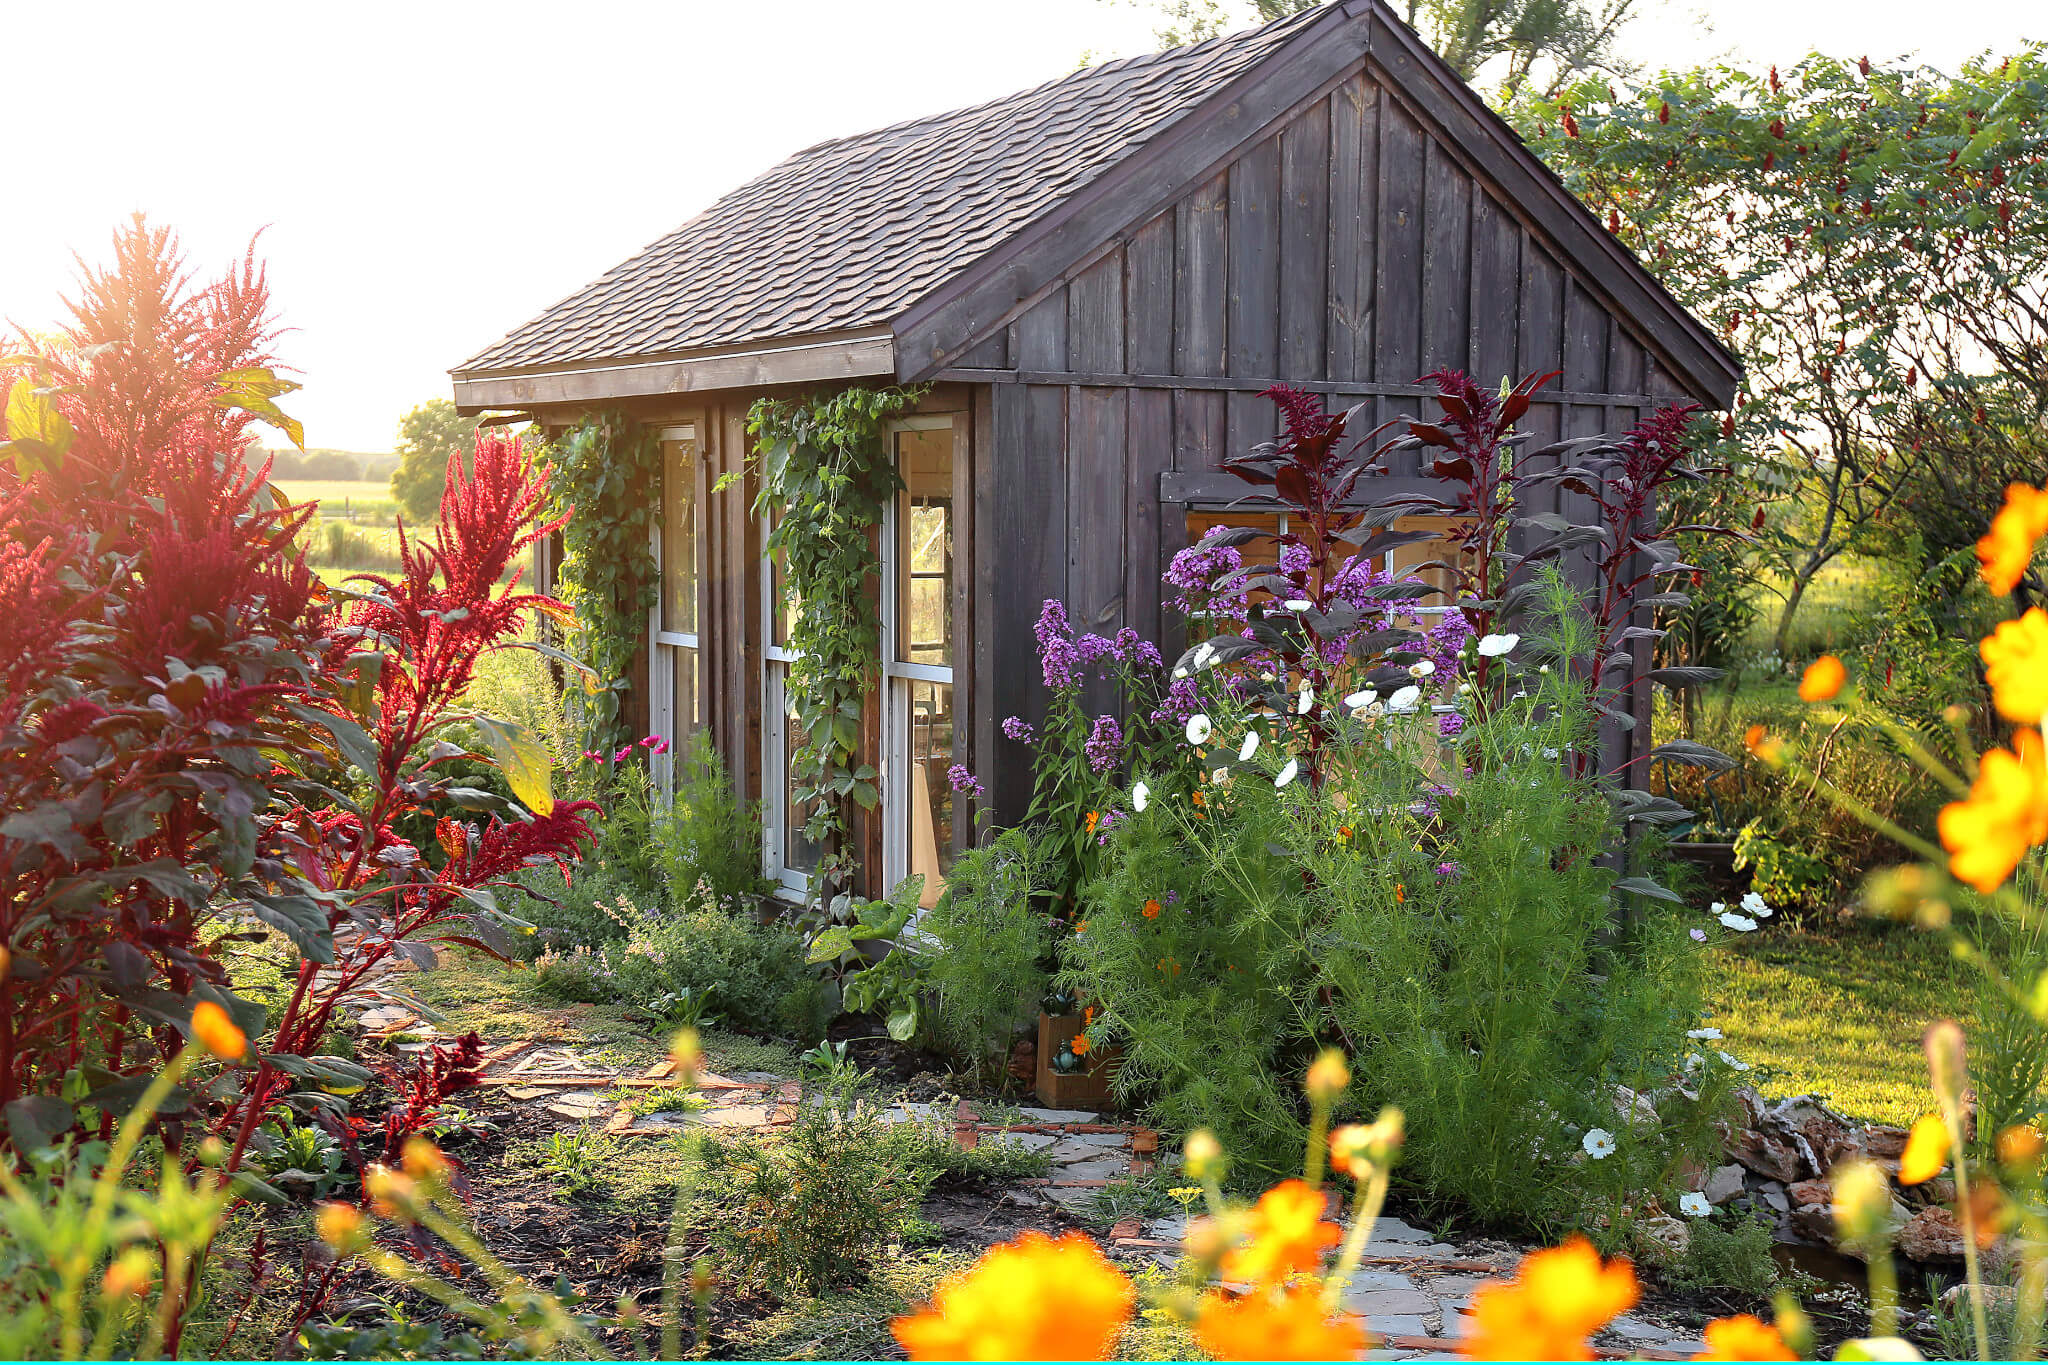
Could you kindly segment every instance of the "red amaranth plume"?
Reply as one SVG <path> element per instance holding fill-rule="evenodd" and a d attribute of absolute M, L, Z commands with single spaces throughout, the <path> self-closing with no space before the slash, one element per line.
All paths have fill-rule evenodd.
<path fill-rule="evenodd" d="M 1311 446 L 1327 438 L 1337 420 L 1326 412 L 1322 396 L 1285 384 L 1276 384 L 1261 393 L 1280 408 L 1288 433 L 1281 443 L 1281 451 L 1291 453 L 1305 446 Z"/>

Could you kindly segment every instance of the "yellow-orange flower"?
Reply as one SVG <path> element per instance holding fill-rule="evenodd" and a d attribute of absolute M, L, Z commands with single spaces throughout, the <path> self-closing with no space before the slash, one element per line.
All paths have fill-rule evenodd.
<path fill-rule="evenodd" d="M 1745 733 L 1744 744 L 1748 752 L 1760 761 L 1774 768 L 1779 767 L 1783 760 L 1783 747 L 1782 742 L 1770 735 L 1763 724 L 1752 724 Z"/>
<path fill-rule="evenodd" d="M 1337 1244 L 1342 1236 L 1337 1224 L 1323 1221 L 1325 1195 L 1296 1178 L 1268 1189 L 1247 1217 L 1245 1227 L 1249 1240 L 1226 1255 L 1223 1266 L 1225 1278 L 1274 1285 L 1296 1273 L 1316 1271 L 1324 1249 Z"/>
<path fill-rule="evenodd" d="M 1516 1360 L 1586 1360 L 1594 1358 L 1587 1338 L 1637 1302 L 1639 1290 L 1631 1263 L 1621 1257 L 1605 1263 L 1586 1238 L 1576 1235 L 1557 1247 L 1530 1254 L 1522 1263 L 1514 1282 L 1482 1285 L 1473 1297 L 1460 1352 L 1473 1359 Z"/>
<path fill-rule="evenodd" d="M 2011 593 L 2030 565 L 2036 543 L 2048 532 L 2048 492 L 2019 483 L 2008 485 L 2005 502 L 1994 518 L 1987 533 L 1975 544 L 1982 577 L 1993 593 L 2002 596 Z"/>
<path fill-rule="evenodd" d="M 223 1006 L 209 1000 L 203 1000 L 194 1007 L 191 1021 L 192 1035 L 206 1049 L 223 1060 L 235 1061 L 244 1057 L 249 1049 L 246 1035 L 234 1024 Z"/>
<path fill-rule="evenodd" d="M 1703 1335 L 1708 1349 L 1692 1359 L 1711 1361 L 1786 1361 L 1800 1358 L 1787 1345 L 1776 1327 L 1749 1313 L 1712 1320 L 1707 1324 Z"/>
<path fill-rule="evenodd" d="M 1077 1056 L 1086 1056 L 1092 1048 L 1092 1043 L 1086 1032 L 1076 1033 L 1070 1042 L 1070 1050 Z"/>
<path fill-rule="evenodd" d="M 991 1248 L 969 1271 L 942 1281 L 930 1304 L 918 1313 L 894 1320 L 893 1334 L 913 1360 L 1096 1360 L 1108 1358 L 1133 1310 L 1136 1294 L 1129 1279 L 1108 1262 L 1092 1239 L 1072 1232 L 1053 1240 L 1031 1230 L 1016 1241 Z"/>
<path fill-rule="evenodd" d="M 1319 1285 L 1305 1284 L 1279 1292 L 1257 1292 L 1234 1300 L 1216 1292 L 1204 1297 L 1195 1329 L 1196 1340 L 1206 1354 L 1221 1360 L 1305 1360 L 1354 1359 L 1366 1346 L 1366 1333 L 1355 1316 L 1328 1317 L 1323 1307 Z"/>
<path fill-rule="evenodd" d="M 2048 1148 L 2048 1141 L 2040 1131 L 2031 1124 L 2009 1126 L 1999 1132 L 1996 1139 L 1996 1150 L 1999 1161 L 2005 1166 L 2024 1171 L 2037 1165 Z"/>
<path fill-rule="evenodd" d="M 1829 700 L 1837 695 L 1846 681 L 1846 668 L 1838 657 L 1824 653 L 1805 670 L 1798 688 L 1798 695 L 1802 701 L 1811 702 Z"/>
<path fill-rule="evenodd" d="M 1161 903 L 1156 899 L 1148 899 L 1144 904 L 1142 910 L 1143 916 L 1148 919 L 1156 919 L 1162 911 Z"/>
<path fill-rule="evenodd" d="M 1987 895 L 1996 889 L 2031 848 L 2048 840 L 2048 777 L 2041 735 L 2032 729 L 2014 733 L 2014 750 L 1994 749 L 1985 754 L 1967 799 L 1944 806 L 1936 824 L 1953 875 Z"/>
<path fill-rule="evenodd" d="M 1917 1120 L 1913 1126 L 1901 1159 L 1898 1180 L 1903 1185 L 1921 1184 L 1937 1175 L 1947 1162 L 1951 1145 L 1949 1133 L 1939 1114 L 1929 1113 Z"/>
<path fill-rule="evenodd" d="M 1980 652 L 1997 711 L 2007 720 L 2024 726 L 2038 726 L 2048 708 L 2048 613 L 2036 606 L 2015 620 L 2002 621 L 1980 644 Z"/>
<path fill-rule="evenodd" d="M 358 1209 L 345 1203 L 330 1202 L 321 1204 L 316 1212 L 315 1229 L 321 1240 L 337 1251 L 347 1251 L 354 1246 L 362 1234 L 364 1220 Z"/>

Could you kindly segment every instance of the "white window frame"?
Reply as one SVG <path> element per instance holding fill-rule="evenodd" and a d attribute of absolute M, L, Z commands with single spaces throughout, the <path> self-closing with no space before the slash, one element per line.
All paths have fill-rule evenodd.
<path fill-rule="evenodd" d="M 910 830 L 910 743 L 909 688 L 898 688 L 898 682 L 921 681 L 954 686 L 955 667 L 896 661 L 899 613 L 898 512 L 901 493 L 892 496 L 885 507 L 881 532 L 881 600 L 882 750 L 879 768 L 883 814 L 883 885 L 891 893 L 908 874 Z M 893 460 L 897 433 L 909 431 L 947 431 L 953 436 L 953 462 L 960 459 L 961 434 L 953 413 L 903 417 L 886 424 L 885 437 Z"/>
<path fill-rule="evenodd" d="M 677 733 L 675 709 L 675 647 L 697 651 L 701 669 L 701 633 L 663 630 L 663 604 L 668 592 L 661 525 L 658 519 L 650 528 L 650 546 L 655 565 L 657 590 L 648 614 L 648 655 L 650 670 L 650 716 L 652 732 L 668 742 L 668 752 L 653 757 L 649 767 L 654 790 L 664 802 L 673 796 L 676 748 L 683 737 Z M 665 447 L 671 443 L 686 443 L 691 453 L 691 478 L 696 479 L 696 464 L 704 458 L 694 421 L 663 427 L 656 434 L 663 451 L 662 476 L 665 481 L 671 474 Z M 704 507 L 697 505 L 697 534 L 693 538 L 698 563 L 693 566 L 692 591 L 701 594 L 704 564 L 702 535 Z M 697 612 L 701 628 L 702 604 L 700 599 Z"/>
<path fill-rule="evenodd" d="M 788 667 L 799 658 L 799 652 L 775 643 L 780 600 L 773 553 L 765 550 L 761 557 L 761 631 L 763 664 L 760 679 L 763 870 L 784 899 L 803 901 L 810 896 L 811 874 L 785 866 L 785 852 L 789 837 L 787 741 L 789 720 L 787 687 Z M 759 521 L 764 544 L 771 528 L 771 519 L 765 512 Z"/>

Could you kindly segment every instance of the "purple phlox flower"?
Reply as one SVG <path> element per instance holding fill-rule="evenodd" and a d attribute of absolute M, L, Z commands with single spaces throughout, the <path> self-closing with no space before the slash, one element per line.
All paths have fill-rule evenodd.
<path fill-rule="evenodd" d="M 1163 667 L 1163 660 L 1156 646 L 1139 635 L 1133 628 L 1126 626 L 1118 631 L 1114 641 L 1114 646 L 1118 658 L 1129 665 L 1142 665 L 1156 670 Z"/>
<path fill-rule="evenodd" d="M 1170 905 L 1177 904 L 1178 898 L 1177 891 L 1170 889 L 1167 890 L 1162 898 L 1165 904 Z"/>
<path fill-rule="evenodd" d="M 948 768 L 947 775 L 950 786 L 955 793 L 972 792 L 976 799 L 985 799 L 986 793 L 984 785 L 964 764 L 954 764 Z"/>
<path fill-rule="evenodd" d="M 1242 588 L 1217 594 L 1213 587 L 1218 578 L 1242 568 L 1242 555 L 1235 546 L 1222 546 L 1204 549 L 1200 545 L 1177 551 L 1161 580 L 1178 591 L 1170 604 L 1185 614 L 1205 612 L 1228 619 L 1241 618 L 1245 597 Z"/>
<path fill-rule="evenodd" d="M 1120 809 L 1112 808 L 1104 812 L 1097 824 L 1096 831 L 1098 845 L 1106 846 L 1109 841 L 1109 831 L 1125 817 Z"/>
<path fill-rule="evenodd" d="M 1310 551 L 1306 545 L 1298 544 L 1291 544 L 1283 547 L 1279 556 L 1278 567 L 1282 573 L 1292 576 L 1306 575 L 1312 567 L 1313 559 Z"/>
<path fill-rule="evenodd" d="M 1110 639 L 1091 633 L 1084 633 L 1073 640 L 1075 656 L 1083 669 L 1096 669 L 1105 659 L 1117 657 L 1116 647 Z"/>
<path fill-rule="evenodd" d="M 1056 599 L 1044 599 L 1034 631 L 1039 647 L 1043 680 L 1048 689 L 1063 690 L 1077 685 L 1079 679 L 1076 669 L 1079 662 L 1071 629 L 1064 606 Z"/>
<path fill-rule="evenodd" d="M 1011 716 L 1004 719 L 1001 724 L 1002 732 L 1011 740 L 1026 744 L 1035 743 L 1037 735 L 1034 727 L 1019 717 Z"/>
<path fill-rule="evenodd" d="M 1447 861 L 1437 865 L 1434 871 L 1436 876 L 1441 880 L 1455 880 L 1462 877 L 1463 871 L 1461 865 L 1454 861 Z"/>
<path fill-rule="evenodd" d="M 1119 760 L 1123 741 L 1120 726 L 1115 717 L 1105 714 L 1097 717 L 1090 735 L 1084 745 L 1084 751 L 1092 771 L 1100 773 L 1113 766 Z"/>
<path fill-rule="evenodd" d="M 1179 679 L 1171 683 L 1158 708 L 1152 711 L 1150 718 L 1155 724 L 1174 729 L 1182 727 L 1190 716 L 1200 709 L 1200 700 L 1194 679 Z"/>
<path fill-rule="evenodd" d="M 1446 739 L 1454 738 L 1461 734 L 1466 724 L 1464 716 L 1458 713 L 1450 712 L 1438 716 L 1438 726 L 1440 737 Z"/>

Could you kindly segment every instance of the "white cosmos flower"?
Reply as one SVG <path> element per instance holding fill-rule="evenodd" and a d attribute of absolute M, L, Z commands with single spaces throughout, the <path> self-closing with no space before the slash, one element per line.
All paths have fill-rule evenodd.
<path fill-rule="evenodd" d="M 1412 709 L 1420 696 L 1420 688 L 1409 684 L 1397 690 L 1388 700 L 1388 709 L 1399 712 Z"/>
<path fill-rule="evenodd" d="M 1312 687 L 1305 681 L 1300 690 L 1296 707 L 1296 715 L 1306 715 L 1313 709 L 1315 702 L 1315 694 Z"/>
<path fill-rule="evenodd" d="M 1720 923 L 1727 928 L 1740 932 L 1749 932 L 1755 930 L 1758 926 L 1755 920 L 1730 912 L 1723 912 L 1718 917 Z"/>
<path fill-rule="evenodd" d="M 1229 776 L 1229 770 L 1224 767 L 1218 767 L 1211 772 L 1210 779 L 1212 784 L 1220 785 L 1225 783 Z"/>
<path fill-rule="evenodd" d="M 1248 730 L 1238 752 L 1239 761 L 1249 761 L 1254 755 L 1259 747 L 1260 741 L 1257 731 L 1253 730 Z"/>
<path fill-rule="evenodd" d="M 1725 902 L 1715 901 L 1710 904 L 1709 909 L 1709 914 L 1719 915 L 1727 909 Z"/>
<path fill-rule="evenodd" d="M 1719 1051 L 1718 1056 L 1735 1071 L 1746 1071 L 1751 1069 L 1750 1064 L 1737 1059 L 1725 1051 Z"/>
<path fill-rule="evenodd" d="M 1146 783 L 1139 780 L 1132 789 L 1132 803 L 1135 811 L 1141 813 L 1146 809 L 1149 802 L 1150 791 Z"/>
<path fill-rule="evenodd" d="M 1200 744 L 1206 742 L 1210 735 L 1213 727 L 1210 718 L 1204 713 L 1197 712 L 1189 717 L 1185 729 L 1185 737 L 1190 744 Z"/>
<path fill-rule="evenodd" d="M 1284 602 L 1284 608 L 1291 612 L 1307 612 L 1311 607 L 1311 602 L 1306 599 L 1291 599 Z"/>
<path fill-rule="evenodd" d="M 1582 1140 L 1582 1147 L 1589 1156 L 1596 1160 L 1603 1159 L 1617 1150 L 1614 1136 L 1606 1130 L 1599 1128 L 1594 1128 L 1587 1131 Z"/>
<path fill-rule="evenodd" d="M 1276 789 L 1283 788 L 1293 781 L 1298 773 L 1298 764 L 1296 760 L 1290 758 L 1277 775 L 1274 784 Z"/>
<path fill-rule="evenodd" d="M 1477 645 L 1477 651 L 1480 656 L 1490 658 L 1504 656 L 1514 649 L 1519 642 L 1520 635 L 1513 633 L 1490 634 L 1482 638 Z"/>
<path fill-rule="evenodd" d="M 1740 904 L 1742 909 L 1749 914 L 1761 918 L 1769 917 L 1773 912 L 1773 908 L 1767 904 L 1760 894 L 1753 890 L 1745 894 Z"/>
<path fill-rule="evenodd" d="M 1712 1206 L 1702 1192 L 1695 1191 L 1684 1194 L 1679 1203 L 1680 1211 L 1690 1217 L 1705 1217 L 1712 1213 Z"/>
<path fill-rule="evenodd" d="M 1687 1032 L 1687 1037 L 1696 1040 L 1720 1040 L 1723 1036 L 1722 1031 L 1714 1027 L 1705 1027 Z"/>
<path fill-rule="evenodd" d="M 1188 675 L 1187 670 L 1182 667 L 1176 667 L 1172 673 L 1173 680 L 1184 680 Z"/>
<path fill-rule="evenodd" d="M 1361 711 L 1377 700 L 1377 693 L 1375 689 L 1368 688 L 1344 697 L 1344 706 L 1354 711 Z"/>
<path fill-rule="evenodd" d="M 1193 659 L 1194 667 L 1198 670 L 1206 669 L 1214 658 L 1216 653 L 1216 649 L 1212 641 L 1204 641 L 1197 649 Z"/>

